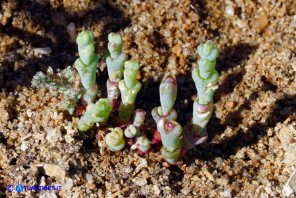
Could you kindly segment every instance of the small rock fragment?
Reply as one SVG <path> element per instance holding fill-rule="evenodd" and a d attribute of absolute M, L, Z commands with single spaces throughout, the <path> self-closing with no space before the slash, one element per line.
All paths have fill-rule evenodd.
<path fill-rule="evenodd" d="M 86 176 L 87 182 L 91 184 L 92 182 L 93 184 L 93 176 L 90 174 L 86 173 Z"/>
<path fill-rule="evenodd" d="M 47 175 L 53 177 L 60 178 L 64 178 L 66 176 L 66 172 L 64 168 L 60 165 L 54 164 L 44 164 L 43 168 L 44 168 L 46 176 Z"/>
<path fill-rule="evenodd" d="M 146 159 L 142 159 L 142 161 L 136 168 L 133 174 L 135 175 L 136 174 L 143 168 L 147 167 L 148 164 L 147 163 Z"/>
<path fill-rule="evenodd" d="M 155 195 L 159 195 L 161 191 L 160 190 L 158 186 L 157 185 L 153 185 L 153 187 Z"/>
<path fill-rule="evenodd" d="M 147 184 L 147 182 L 146 178 L 142 177 L 140 178 L 134 178 L 132 181 L 138 186 L 143 186 Z"/>
<path fill-rule="evenodd" d="M 96 187 L 97 186 L 93 183 L 87 183 L 86 186 L 91 190 L 95 189 Z"/>
<path fill-rule="evenodd" d="M 260 18 L 255 19 L 253 22 L 253 26 L 256 30 L 261 32 L 262 31 L 266 28 L 269 22 L 268 18 L 265 13 L 262 14 L 258 17 Z"/>
<path fill-rule="evenodd" d="M 73 186 L 73 180 L 70 178 L 66 178 L 65 184 L 64 185 L 65 189 L 70 190 Z"/>
<path fill-rule="evenodd" d="M 296 192 L 296 170 L 295 170 L 290 178 L 288 183 L 291 188 Z"/>
<path fill-rule="evenodd" d="M 21 149 L 22 151 L 26 151 L 28 149 L 28 145 L 29 143 L 27 141 L 23 141 L 21 145 Z"/>
<path fill-rule="evenodd" d="M 284 185 L 283 189 L 283 193 L 284 193 L 286 197 L 290 197 L 294 192 L 294 190 L 288 185 Z"/>
<path fill-rule="evenodd" d="M 234 8 L 230 5 L 228 6 L 226 6 L 225 11 L 227 15 L 232 16 L 234 15 Z"/>
<path fill-rule="evenodd" d="M 40 48 L 35 48 L 33 49 L 35 54 L 47 55 L 51 53 L 52 51 L 53 50 L 49 47 L 42 47 Z"/>
<path fill-rule="evenodd" d="M 295 19 L 291 21 L 291 26 L 294 28 L 296 28 L 296 16 Z"/>
<path fill-rule="evenodd" d="M 236 107 L 237 103 L 236 101 L 230 101 L 226 103 L 226 105 L 228 108 L 232 108 Z"/>

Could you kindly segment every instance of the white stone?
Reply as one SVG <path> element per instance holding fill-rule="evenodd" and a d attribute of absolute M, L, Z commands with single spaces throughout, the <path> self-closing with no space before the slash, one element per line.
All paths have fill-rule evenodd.
<path fill-rule="evenodd" d="M 153 185 L 153 187 L 155 195 L 159 195 L 161 191 L 160 190 L 158 186 L 157 185 Z"/>
<path fill-rule="evenodd" d="M 86 178 L 88 182 L 89 183 L 93 183 L 93 176 L 90 174 L 86 173 Z"/>
<path fill-rule="evenodd" d="M 28 148 L 28 142 L 27 141 L 23 141 L 21 145 L 21 149 L 22 151 L 26 151 Z"/>
<path fill-rule="evenodd" d="M 67 190 L 70 190 L 73 186 L 73 180 L 70 178 L 66 178 L 66 180 L 64 186 Z"/>
<path fill-rule="evenodd" d="M 223 194 L 223 197 L 227 198 L 231 198 L 232 196 L 231 191 L 233 191 L 229 188 L 227 189 L 225 189 L 222 194 Z"/>
<path fill-rule="evenodd" d="M 230 16 L 234 16 L 234 8 L 233 7 L 229 5 L 230 6 L 226 6 L 225 10 L 226 14 Z"/>
<path fill-rule="evenodd" d="M 296 19 L 295 19 L 291 21 L 291 27 L 296 28 Z"/>
<path fill-rule="evenodd" d="M 283 193 L 284 193 L 286 197 L 290 197 L 294 192 L 294 191 L 289 185 L 285 185 L 283 188 Z"/>
<path fill-rule="evenodd" d="M 134 178 L 132 181 L 138 186 L 143 186 L 147 184 L 147 182 L 146 178 L 142 177 L 140 178 Z"/>
<path fill-rule="evenodd" d="M 142 159 L 142 161 L 136 168 L 134 172 L 134 174 L 136 174 L 143 168 L 147 167 L 148 165 L 147 161 L 145 160 L 147 159 Z"/>
<path fill-rule="evenodd" d="M 37 54 L 42 54 L 47 55 L 51 53 L 52 51 L 53 50 L 49 47 L 42 47 L 40 48 L 35 48 L 33 49 L 36 55 Z"/>

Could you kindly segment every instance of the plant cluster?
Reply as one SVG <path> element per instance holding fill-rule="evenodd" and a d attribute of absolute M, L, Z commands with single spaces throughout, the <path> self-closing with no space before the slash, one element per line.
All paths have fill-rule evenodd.
<path fill-rule="evenodd" d="M 177 121 L 178 114 L 173 108 L 175 102 L 177 97 L 177 82 L 175 76 L 167 72 L 162 80 L 159 88 L 160 100 L 160 106 L 153 109 L 151 114 L 156 123 L 157 127 L 151 142 L 147 137 L 143 125 L 145 121 L 146 112 L 141 109 L 135 109 L 135 100 L 138 93 L 142 86 L 141 82 L 137 80 L 140 67 L 138 62 L 131 60 L 127 60 L 127 56 L 122 50 L 123 41 L 121 35 L 112 32 L 108 36 L 108 48 L 109 54 L 106 60 L 108 73 L 107 90 L 107 98 L 100 98 L 97 102 L 98 87 L 96 83 L 96 68 L 100 57 L 95 53 L 94 36 L 92 32 L 88 31 L 83 31 L 78 35 L 76 40 L 78 47 L 79 56 L 74 65 L 80 76 L 82 87 L 74 87 L 74 73 L 70 66 L 56 74 L 49 67 L 47 75 L 39 71 L 33 78 L 31 86 L 38 87 L 53 88 L 65 94 L 66 102 L 66 107 L 72 115 L 73 114 L 78 102 L 82 99 L 86 108 L 78 122 L 78 127 L 79 131 L 84 132 L 90 130 L 95 123 L 100 126 L 106 124 L 111 114 L 118 109 L 117 126 L 108 129 L 109 132 L 105 134 L 105 138 L 106 144 L 110 150 L 115 152 L 124 148 L 126 144 L 131 145 L 131 150 L 137 150 L 139 155 L 149 152 L 151 145 L 162 143 L 161 153 L 165 160 L 172 164 L 178 164 L 187 149 L 191 149 L 198 144 L 205 142 L 207 138 L 206 126 L 213 111 L 213 96 L 219 76 L 215 68 L 218 51 L 211 40 L 205 43 L 199 46 L 197 51 L 201 58 L 199 62 L 199 67 L 193 69 L 192 73 L 192 77 L 195 83 L 198 94 L 193 105 L 193 117 L 192 122 L 183 128 Z"/>

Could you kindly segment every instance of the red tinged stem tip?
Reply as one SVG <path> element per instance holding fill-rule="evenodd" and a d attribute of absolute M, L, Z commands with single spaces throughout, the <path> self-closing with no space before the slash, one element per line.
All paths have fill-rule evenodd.
<path fill-rule="evenodd" d="M 175 127 L 175 125 L 169 122 L 166 122 L 165 125 L 165 129 L 169 131 L 172 131 Z"/>
<path fill-rule="evenodd" d="M 80 116 L 84 115 L 86 107 L 82 105 L 78 105 L 76 108 L 76 113 Z"/>
<path fill-rule="evenodd" d="M 112 109 L 115 110 L 113 109 L 118 109 L 119 107 L 119 103 L 118 99 L 114 99 L 110 101 L 111 103 Z"/>
<path fill-rule="evenodd" d="M 157 130 L 156 130 L 153 135 L 153 138 L 151 142 L 152 146 L 154 144 L 157 144 L 162 141 L 161 138 L 160 132 Z"/>
<path fill-rule="evenodd" d="M 137 150 L 137 154 L 140 156 L 142 156 L 150 152 L 150 148 L 149 150 L 144 152 L 145 151 L 141 151 L 138 147 Z"/>

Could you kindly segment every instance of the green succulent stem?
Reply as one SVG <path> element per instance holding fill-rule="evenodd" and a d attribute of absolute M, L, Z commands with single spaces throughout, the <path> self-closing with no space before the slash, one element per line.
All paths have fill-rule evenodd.
<path fill-rule="evenodd" d="M 94 104 L 92 103 L 88 104 L 85 113 L 80 119 L 78 122 L 78 129 L 81 131 L 86 131 L 90 129 L 95 124 L 93 123 L 105 124 L 108 119 L 112 110 L 112 108 L 110 102 L 107 98 L 102 98 Z"/>
<path fill-rule="evenodd" d="M 207 41 L 207 42 L 198 46 L 197 51 L 201 58 L 199 62 L 199 67 L 193 69 L 192 73 L 192 77 L 195 83 L 196 88 L 198 93 L 196 98 L 193 104 L 193 117 L 192 124 L 186 126 L 184 130 L 184 134 L 182 138 L 182 143 L 184 148 L 191 149 L 196 145 L 202 143 L 207 140 L 206 126 L 209 121 L 213 111 L 213 98 L 214 92 L 217 87 L 216 83 L 217 84 L 219 76 L 218 72 L 215 70 L 216 60 L 218 56 L 218 50 L 212 41 Z"/>
<path fill-rule="evenodd" d="M 182 129 L 181 125 L 176 122 L 177 121 L 170 120 L 166 118 L 161 118 L 157 124 L 157 128 L 160 133 L 163 146 L 162 153 L 163 157 L 169 162 L 172 163 L 176 162 L 179 158 L 181 149 L 181 143 Z"/>
<path fill-rule="evenodd" d="M 166 73 L 162 80 L 159 88 L 160 100 L 162 112 L 163 116 L 167 116 L 169 114 L 173 107 L 177 96 L 177 83 L 176 79 L 174 75 L 169 73 Z"/>
<path fill-rule="evenodd" d="M 122 37 L 118 34 L 114 33 L 110 33 L 108 36 L 108 48 L 110 56 L 107 57 L 106 60 L 107 67 L 109 79 L 107 83 L 107 89 L 108 97 L 112 104 L 113 108 L 116 108 L 116 106 L 118 102 L 117 101 L 120 95 L 120 91 L 118 87 L 118 82 L 123 79 L 123 74 L 124 64 L 126 60 L 126 55 L 122 51 L 122 46 L 123 42 Z"/>
<path fill-rule="evenodd" d="M 129 125 L 128 125 L 126 129 L 124 131 L 124 135 L 128 138 L 133 138 L 139 134 L 139 128 L 131 124 Z"/>
<path fill-rule="evenodd" d="M 135 149 L 139 149 L 137 150 L 141 153 L 145 153 L 149 151 L 151 144 L 150 140 L 146 137 L 144 136 L 139 137 L 137 138 L 135 143 L 132 147 L 133 151 Z"/>
<path fill-rule="evenodd" d="M 160 105 L 159 107 L 152 108 L 154 109 L 151 112 L 151 114 L 155 122 L 158 123 L 158 121 L 162 118 L 167 118 L 171 120 L 176 120 L 178 116 L 177 112 L 173 109 L 170 110 L 169 114 L 168 114 L 165 116 L 163 116 L 162 109 Z"/>
<path fill-rule="evenodd" d="M 111 129 L 111 132 L 107 134 L 105 140 L 106 138 L 106 143 L 108 147 L 110 150 L 115 152 L 123 149 L 125 145 L 125 142 L 123 136 L 123 130 L 120 128 L 119 127 Z"/>
<path fill-rule="evenodd" d="M 121 55 L 123 40 L 121 36 L 119 35 L 121 34 L 114 33 L 110 33 L 108 36 L 108 42 L 109 40 L 108 47 L 108 48 L 111 58 L 116 59 L 114 58 L 118 58 Z"/>
<path fill-rule="evenodd" d="M 94 53 L 95 49 L 93 42 L 94 42 L 94 36 L 92 32 L 88 31 L 83 31 L 77 36 L 76 41 L 78 45 L 79 58 L 76 60 L 74 64 L 80 76 L 81 80 L 83 86 L 86 90 L 87 95 L 83 98 L 89 103 L 93 102 L 98 92 L 98 87 L 94 84 L 96 84 L 96 67 L 99 59 L 98 55 Z"/>
<path fill-rule="evenodd" d="M 159 88 L 160 100 L 161 105 L 160 107 L 156 107 L 152 110 L 151 114 L 156 123 L 162 118 L 168 118 L 172 120 L 176 120 L 178 115 L 177 114 L 177 113 L 173 108 L 177 95 L 177 83 L 176 79 L 174 75 L 169 73 L 166 73 L 162 80 Z"/>
<path fill-rule="evenodd" d="M 180 156 L 181 150 L 181 146 L 178 147 L 178 148 L 173 151 L 168 150 L 166 147 L 162 147 L 161 151 L 162 155 L 165 159 L 168 162 L 172 164 L 176 163 L 178 160 Z"/>
<path fill-rule="evenodd" d="M 124 65 L 125 66 L 124 75 L 124 79 L 119 82 L 119 88 L 121 93 L 122 103 L 120 104 L 119 111 L 119 116 L 121 120 L 125 121 L 129 120 L 132 114 L 134 109 L 134 105 L 136 97 L 142 86 L 140 82 L 136 79 L 139 72 L 139 68 L 140 68 L 139 64 L 135 61 L 126 61 Z"/>
<path fill-rule="evenodd" d="M 201 59 L 199 62 L 199 66 L 198 68 L 194 68 L 192 72 L 192 77 L 195 83 L 199 98 L 198 100 L 199 104 L 208 104 L 212 102 L 213 100 L 214 91 L 216 87 L 215 84 L 217 83 L 219 76 L 218 72 L 215 70 L 216 60 L 217 56 L 218 58 L 218 50 L 214 45 L 212 41 L 208 41 L 204 44 L 202 44 L 198 46 L 198 54 L 200 55 Z"/>
<path fill-rule="evenodd" d="M 123 121 L 125 122 L 128 121 L 131 117 L 133 113 L 135 106 L 134 104 L 125 104 L 121 103 L 119 107 L 119 118 Z"/>
<path fill-rule="evenodd" d="M 146 113 L 143 109 L 137 109 L 134 111 L 133 120 L 133 124 L 129 124 L 125 130 L 124 133 L 127 138 L 133 138 L 140 135 L 140 128 L 144 122 L 145 121 L 145 117 Z"/>
<path fill-rule="evenodd" d="M 142 126 L 145 121 L 146 112 L 142 109 L 137 109 L 134 111 L 133 120 L 133 125 L 139 128 Z"/>

